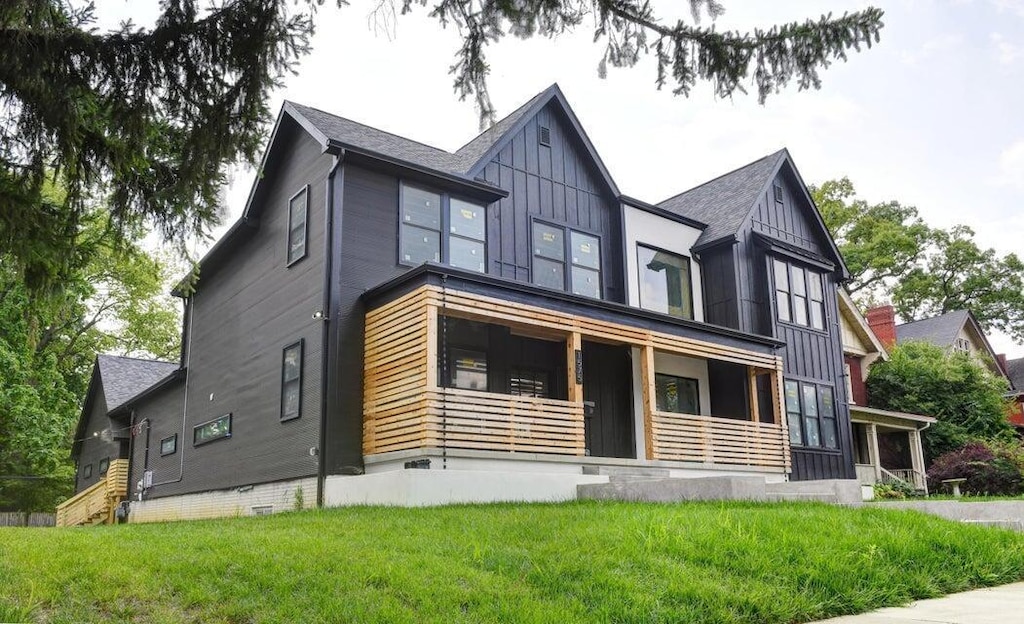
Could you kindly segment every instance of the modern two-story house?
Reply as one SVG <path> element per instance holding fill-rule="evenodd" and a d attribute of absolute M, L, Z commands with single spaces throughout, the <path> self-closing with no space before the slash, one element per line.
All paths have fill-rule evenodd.
<path fill-rule="evenodd" d="M 787 150 L 782 150 L 661 203 L 648 203 L 622 194 L 559 88 L 553 85 L 455 152 L 444 151 L 305 106 L 286 102 L 278 118 L 242 217 L 203 259 L 195 290 L 179 289 L 185 308 L 182 357 L 176 369 L 104 417 L 130 429 L 129 519 L 136 521 L 269 512 L 314 504 L 389 503 L 572 499 L 578 485 L 606 480 L 604 469 L 656 468 L 674 477 L 746 474 L 771 481 L 855 478 L 836 289 L 847 273 Z"/>

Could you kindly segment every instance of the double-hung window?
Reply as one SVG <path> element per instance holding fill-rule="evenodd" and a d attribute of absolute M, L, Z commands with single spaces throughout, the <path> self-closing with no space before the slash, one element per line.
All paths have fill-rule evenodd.
<path fill-rule="evenodd" d="M 788 426 L 791 444 L 798 446 L 831 448 L 838 449 L 838 431 L 834 401 L 833 387 L 794 380 L 785 380 L 785 400 Z"/>
<path fill-rule="evenodd" d="M 686 319 L 693 319 L 692 294 L 689 259 L 679 255 L 641 245 L 637 245 L 640 289 L 640 304 L 642 308 Z"/>
<path fill-rule="evenodd" d="M 303 341 L 301 340 L 284 348 L 282 359 L 282 378 L 280 419 L 283 421 L 298 418 L 301 414 L 302 371 L 303 367 Z"/>
<path fill-rule="evenodd" d="M 824 331 L 825 308 L 824 303 L 823 276 L 819 273 L 773 257 L 772 263 L 777 314 L 779 320 L 805 326 Z"/>
<path fill-rule="evenodd" d="M 306 256 L 307 223 L 308 209 L 308 187 L 305 187 L 289 200 L 288 242 L 287 255 L 287 265 L 291 265 Z"/>
<path fill-rule="evenodd" d="M 561 290 L 568 290 L 572 293 L 597 298 L 601 297 L 601 269 L 600 240 L 595 236 L 568 228 L 534 220 L 532 228 L 533 256 L 532 265 L 533 284 Z"/>
<path fill-rule="evenodd" d="M 451 266 L 486 273 L 486 207 L 403 183 L 401 188 L 400 211 L 399 258 L 400 264 L 417 265 L 427 262 L 447 263 Z"/>

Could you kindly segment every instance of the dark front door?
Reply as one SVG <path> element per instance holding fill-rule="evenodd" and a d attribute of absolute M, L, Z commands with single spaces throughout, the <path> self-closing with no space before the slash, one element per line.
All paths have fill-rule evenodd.
<path fill-rule="evenodd" d="M 628 347 L 608 345 L 599 343 L 583 342 L 584 400 L 587 406 L 585 413 L 586 445 L 590 456 L 635 458 L 634 429 L 632 410 L 632 367 Z"/>

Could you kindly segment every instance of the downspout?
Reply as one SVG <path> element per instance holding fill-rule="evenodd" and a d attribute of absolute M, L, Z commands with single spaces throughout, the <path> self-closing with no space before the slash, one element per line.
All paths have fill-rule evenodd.
<path fill-rule="evenodd" d="M 190 297 L 191 301 L 187 307 L 188 313 L 187 330 L 188 334 L 187 339 L 188 346 L 184 363 L 185 376 L 181 433 L 178 443 L 180 449 L 179 456 L 179 473 L 176 478 L 151 484 L 149 488 L 143 490 L 147 491 L 158 486 L 180 482 L 183 477 L 183 471 L 186 449 L 185 438 L 187 423 L 187 406 L 190 371 L 191 347 L 193 332 L 193 323 L 196 291 Z M 147 445 L 147 462 L 148 460 L 148 443 Z"/>
<path fill-rule="evenodd" d="M 325 448 L 327 437 L 328 397 L 329 385 L 337 382 L 328 378 L 330 369 L 329 360 L 332 354 L 332 345 L 330 345 L 332 316 L 331 303 L 333 260 L 334 187 L 336 183 L 336 176 L 344 160 L 345 150 L 340 148 L 328 147 L 334 154 L 333 162 L 325 183 L 324 269 L 324 278 L 322 308 L 323 313 L 321 341 L 321 408 L 318 446 L 317 451 L 317 492 L 316 505 L 321 509 L 324 505 L 324 493 L 326 474 Z"/>

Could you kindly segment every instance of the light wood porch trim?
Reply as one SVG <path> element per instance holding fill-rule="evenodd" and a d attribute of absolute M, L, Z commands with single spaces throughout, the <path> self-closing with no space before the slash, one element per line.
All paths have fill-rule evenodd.
<path fill-rule="evenodd" d="M 721 360 L 749 367 L 752 377 L 748 390 L 756 397 L 753 374 L 771 374 L 773 389 L 781 386 L 781 357 L 606 321 L 426 284 L 366 314 L 364 374 L 364 455 L 420 448 L 451 448 L 542 453 L 582 456 L 585 452 L 583 386 L 576 383 L 575 356 L 585 339 L 639 347 L 644 358 L 642 364 L 644 413 L 647 459 L 754 466 L 789 470 L 788 437 L 781 422 L 779 397 L 774 397 L 776 423 L 764 423 L 655 412 L 654 350 L 692 357 Z M 568 400 L 540 399 L 439 387 L 436 361 L 443 336 L 437 331 L 437 319 L 443 316 L 500 324 L 529 335 L 564 340 L 568 375 Z"/>

